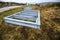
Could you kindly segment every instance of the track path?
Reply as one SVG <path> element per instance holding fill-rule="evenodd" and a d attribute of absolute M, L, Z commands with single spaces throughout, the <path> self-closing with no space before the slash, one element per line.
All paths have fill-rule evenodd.
<path fill-rule="evenodd" d="M 3 12 L 9 10 L 13 8 L 22 7 L 20 6 L 9 6 L 1 8 L 0 7 L 0 12 Z"/>

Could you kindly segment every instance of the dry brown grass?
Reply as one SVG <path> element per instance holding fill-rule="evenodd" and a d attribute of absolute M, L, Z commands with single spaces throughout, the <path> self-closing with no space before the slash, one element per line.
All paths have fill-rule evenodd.
<path fill-rule="evenodd" d="M 41 26 L 40 27 L 42 28 L 39 30 L 38 29 L 28 28 L 28 27 L 24 27 L 24 26 L 18 26 L 18 25 L 8 24 L 8 23 L 4 23 L 4 21 L 2 22 L 3 25 L 0 25 L 0 40 L 60 40 L 60 21 L 58 20 L 57 19 L 60 19 L 60 8 L 54 8 L 54 7 L 44 8 L 44 7 L 33 6 L 32 8 L 34 9 L 37 9 L 41 11 Z M 56 18 L 58 18 L 56 19 Z M 57 21 L 56 20 L 57 20 Z"/>
<path fill-rule="evenodd" d="M 41 10 L 41 19 L 42 17 L 41 22 L 43 27 L 42 27 L 41 27 L 44 32 L 48 32 L 47 33 L 51 40 L 60 40 L 60 8 L 56 7 L 58 8 L 53 7 L 49 7 L 51 8 L 48 8 Z M 45 26 L 43 26 L 43 25 L 44 25 Z"/>

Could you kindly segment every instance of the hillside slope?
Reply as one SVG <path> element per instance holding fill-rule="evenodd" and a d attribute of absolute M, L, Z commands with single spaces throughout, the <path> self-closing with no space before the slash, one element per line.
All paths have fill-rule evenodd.
<path fill-rule="evenodd" d="M 1 20 L 0 21 L 2 21 L 0 24 L 0 40 L 60 40 L 60 7 L 57 6 L 50 6 L 50 5 L 47 7 L 46 5 L 45 7 L 40 7 L 40 6 L 37 6 L 35 5 L 35 6 L 31 6 L 33 9 L 37 9 L 41 11 L 41 26 L 40 27 L 42 28 L 39 30 L 38 29 L 29 28 L 24 26 L 12 25 L 12 24 L 5 23 L 4 21 Z M 6 16 L 7 14 L 1 14 L 2 16 L 0 16 L 1 18 L 0 19 L 2 18 L 2 16 L 4 16 L 5 15 Z M 11 11 L 8 11 L 11 12 Z M 50 6 L 50 7 L 49 6 Z"/>

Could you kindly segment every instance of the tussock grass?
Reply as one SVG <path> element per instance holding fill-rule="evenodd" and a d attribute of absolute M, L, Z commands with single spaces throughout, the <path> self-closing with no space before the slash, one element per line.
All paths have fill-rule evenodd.
<path fill-rule="evenodd" d="M 48 7 L 48 8 L 46 6 L 45 7 L 39 7 L 39 6 L 36 6 L 34 5 L 34 6 L 29 6 L 32 7 L 33 9 L 37 9 L 41 11 L 40 15 L 41 15 L 41 26 L 40 27 L 42 28 L 40 30 L 34 29 L 33 28 L 29 28 L 24 26 L 18 26 L 18 25 L 9 24 L 9 23 L 7 24 L 7 23 L 4 23 L 4 21 L 3 22 L 1 22 L 1 24 L 0 24 L 0 40 L 60 40 L 60 25 L 59 24 L 60 24 L 60 21 L 59 20 L 60 20 L 60 8 L 55 8 L 55 7 Z M 10 13 L 10 12 L 6 11 L 7 13 L 4 14 L 1 14 L 2 15 L 2 17 L 0 16 L 2 20 L 5 16 L 11 15 L 12 13 Z M 13 10 L 12 11 L 14 11 L 14 13 L 13 14 L 16 12 Z M 19 9 L 16 9 L 16 10 L 19 10 Z M 10 13 L 10 14 L 8 14 L 8 13 Z M 8 14 L 8 15 L 7 15 Z M 5 15 L 5 16 L 4 16 Z M 0 20 L 1 21 L 1 20 Z"/>
<path fill-rule="evenodd" d="M 19 7 L 21 8 L 17 8 L 13 9 L 0 13 L 1 17 L 0 15 L 0 40 L 30 40 L 41 39 L 43 38 L 39 38 L 42 36 L 40 30 L 35 29 L 26 27 L 24 26 L 20 26 L 7 23 L 4 22 L 3 18 L 10 15 L 15 13 L 21 11 L 23 7 Z M 37 37 L 38 35 L 38 39 Z"/>

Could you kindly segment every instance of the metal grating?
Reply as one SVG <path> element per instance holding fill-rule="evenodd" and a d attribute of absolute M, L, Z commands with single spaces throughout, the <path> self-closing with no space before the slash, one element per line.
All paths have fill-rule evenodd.
<path fill-rule="evenodd" d="M 40 29 L 40 11 L 38 10 L 32 10 L 32 9 L 27 7 L 27 8 L 24 9 L 24 11 L 20 12 L 14 14 L 4 18 L 5 22 L 17 25 L 20 25 L 29 27 L 36 28 Z"/>

